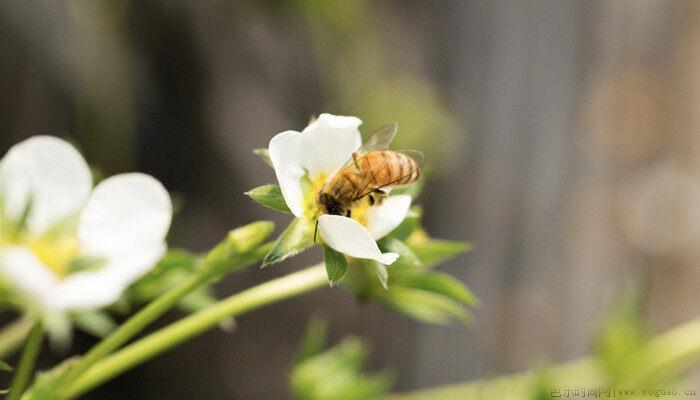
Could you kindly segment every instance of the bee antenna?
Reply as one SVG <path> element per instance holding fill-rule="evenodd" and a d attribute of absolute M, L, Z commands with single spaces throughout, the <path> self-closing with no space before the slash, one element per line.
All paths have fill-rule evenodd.
<path fill-rule="evenodd" d="M 317 218 L 315 225 L 314 236 L 314 243 L 316 243 L 316 239 L 318 227 L 318 222 L 319 222 Z"/>

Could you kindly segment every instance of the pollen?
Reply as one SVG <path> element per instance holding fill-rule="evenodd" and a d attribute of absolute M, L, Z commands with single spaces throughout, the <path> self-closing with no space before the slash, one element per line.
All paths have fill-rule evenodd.
<path fill-rule="evenodd" d="M 68 236 L 62 238 L 40 239 L 32 243 L 30 246 L 35 255 L 59 277 L 63 277 L 67 275 L 69 271 L 69 267 L 71 263 L 78 255 L 78 245 L 77 240 L 73 237 Z"/>
<path fill-rule="evenodd" d="M 303 205 L 304 209 L 304 215 L 307 216 L 311 224 L 315 224 L 316 220 L 322 213 L 317 201 L 318 196 L 327 180 L 327 174 L 320 174 L 313 179 L 309 179 L 308 175 L 302 178 L 302 188 L 304 195 Z M 365 198 L 358 201 L 354 202 L 350 208 L 352 220 L 353 218 L 365 227 L 367 224 L 367 218 L 366 214 L 370 207 L 369 201 Z"/>
<path fill-rule="evenodd" d="M 317 219 L 321 212 L 317 202 L 318 195 L 323 187 L 326 180 L 326 174 L 320 174 L 312 180 L 306 176 L 302 179 L 302 188 L 304 195 L 303 208 L 304 206 L 304 215 L 309 217 L 309 218 L 314 224 L 316 217 Z"/>
<path fill-rule="evenodd" d="M 362 226 L 367 226 L 368 223 L 367 218 L 367 212 L 370 207 L 369 201 L 365 198 L 358 201 L 354 202 L 351 208 L 351 214 L 352 218 L 359 222 Z"/>

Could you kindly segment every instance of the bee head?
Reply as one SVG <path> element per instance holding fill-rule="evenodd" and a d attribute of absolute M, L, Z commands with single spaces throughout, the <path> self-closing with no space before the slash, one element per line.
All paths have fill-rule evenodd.
<path fill-rule="evenodd" d="M 317 201 L 320 206 L 322 212 L 333 215 L 344 215 L 345 213 L 340 203 L 332 196 L 324 192 L 320 192 Z"/>

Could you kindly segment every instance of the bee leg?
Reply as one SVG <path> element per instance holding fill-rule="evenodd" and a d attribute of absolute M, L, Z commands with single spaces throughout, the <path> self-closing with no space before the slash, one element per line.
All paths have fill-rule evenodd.
<path fill-rule="evenodd" d="M 355 167 L 359 169 L 359 165 L 357 160 L 357 156 L 356 152 L 353 152 L 352 155 L 353 161 L 355 165 Z"/>
<path fill-rule="evenodd" d="M 370 194 L 369 196 L 368 194 L 369 205 L 372 206 L 375 204 L 375 200 L 372 194 Z"/>
<path fill-rule="evenodd" d="M 351 216 L 351 211 L 349 208 L 346 213 L 346 217 L 350 218 Z"/>

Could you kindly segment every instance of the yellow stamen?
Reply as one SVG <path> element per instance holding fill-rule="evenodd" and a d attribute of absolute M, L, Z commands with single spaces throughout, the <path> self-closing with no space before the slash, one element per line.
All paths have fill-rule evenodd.
<path fill-rule="evenodd" d="M 60 238 L 40 239 L 31 243 L 30 247 L 39 259 L 55 273 L 61 277 L 67 275 L 70 264 L 78 255 L 78 244 L 76 238 L 69 236 Z"/>
<path fill-rule="evenodd" d="M 316 219 L 321 215 L 321 210 L 317 202 L 318 196 L 326 180 L 326 174 L 320 174 L 312 180 L 306 179 L 305 185 L 303 185 L 303 190 L 305 194 L 303 204 L 304 215 L 309 219 L 312 224 L 315 224 Z M 367 225 L 366 213 L 370 206 L 367 198 L 363 198 L 353 203 L 350 208 L 352 218 L 356 220 L 361 224 L 365 226 Z"/>

